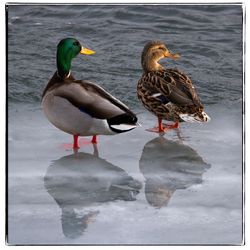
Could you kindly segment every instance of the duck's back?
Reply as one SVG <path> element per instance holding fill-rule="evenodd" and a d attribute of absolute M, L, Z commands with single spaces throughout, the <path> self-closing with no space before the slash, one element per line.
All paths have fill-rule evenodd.
<path fill-rule="evenodd" d="M 207 120 L 202 114 L 203 110 L 203 106 L 201 103 L 197 93 L 190 78 L 184 73 L 177 69 L 164 69 L 164 70 L 144 72 L 138 83 L 137 91 L 138 97 L 142 102 L 147 109 L 155 114 L 160 118 L 175 121 L 182 121 L 190 119 L 190 114 L 193 117 L 199 116 L 198 120 Z"/>
<path fill-rule="evenodd" d="M 161 77 L 167 82 L 170 82 L 170 86 L 174 86 L 184 94 L 188 96 L 193 102 L 196 105 L 201 105 L 201 103 L 194 86 L 191 80 L 186 74 L 175 68 L 173 69 L 167 69 L 161 72 L 159 72 Z"/>
<path fill-rule="evenodd" d="M 164 69 L 166 70 L 148 72 L 144 73 L 138 83 L 138 88 L 146 89 L 149 93 L 147 94 L 156 95 L 157 93 L 161 94 L 160 93 L 172 103 L 177 105 L 184 106 L 202 106 L 196 91 L 194 87 L 190 78 L 185 74 L 177 69 Z"/>

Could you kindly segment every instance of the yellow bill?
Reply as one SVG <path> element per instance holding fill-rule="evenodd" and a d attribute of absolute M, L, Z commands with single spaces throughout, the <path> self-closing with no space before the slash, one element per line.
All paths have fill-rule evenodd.
<path fill-rule="evenodd" d="M 87 48 L 82 47 L 80 53 L 83 54 L 88 55 L 95 54 L 95 51 L 92 50 Z"/>

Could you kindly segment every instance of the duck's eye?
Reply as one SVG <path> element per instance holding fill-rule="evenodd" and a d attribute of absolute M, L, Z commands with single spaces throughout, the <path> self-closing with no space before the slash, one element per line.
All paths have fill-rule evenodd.
<path fill-rule="evenodd" d="M 165 51 L 165 48 L 163 47 L 159 47 L 159 49 Z"/>
<path fill-rule="evenodd" d="M 75 46 L 79 46 L 80 45 L 78 41 L 76 41 L 72 44 Z"/>

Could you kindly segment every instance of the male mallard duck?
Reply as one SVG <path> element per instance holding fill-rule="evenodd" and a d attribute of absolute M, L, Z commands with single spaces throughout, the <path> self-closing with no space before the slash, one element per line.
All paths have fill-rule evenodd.
<path fill-rule="evenodd" d="M 146 44 L 142 53 L 141 62 L 143 70 L 143 74 L 138 83 L 137 89 L 138 97 L 146 108 L 158 117 L 158 127 L 148 130 L 155 132 L 163 132 L 170 128 L 178 128 L 180 122 L 206 122 L 210 120 L 209 116 L 206 114 L 195 89 L 189 77 L 177 69 L 166 69 L 158 63 L 159 60 L 165 57 L 176 59 L 180 58 L 179 54 L 172 54 L 164 43 L 160 41 L 153 41 Z M 162 124 L 162 119 L 164 119 L 175 122 L 173 125 L 168 125 Z"/>
<path fill-rule="evenodd" d="M 70 71 L 72 59 L 78 55 L 79 53 L 88 55 L 96 53 L 89 49 L 82 47 L 78 40 L 71 38 L 67 38 L 60 41 L 57 47 L 57 70 L 47 85 L 42 96 L 42 106 L 45 114 L 50 122 L 58 128 L 65 132 L 73 135 L 74 139 L 73 147 L 78 149 L 78 136 L 93 136 L 92 143 L 96 143 L 96 136 L 101 134 L 104 135 L 111 135 L 128 131 L 135 128 L 137 125 L 137 118 L 133 112 L 129 110 L 127 106 L 107 92 L 99 86 L 91 82 L 80 80 L 75 80 Z"/>

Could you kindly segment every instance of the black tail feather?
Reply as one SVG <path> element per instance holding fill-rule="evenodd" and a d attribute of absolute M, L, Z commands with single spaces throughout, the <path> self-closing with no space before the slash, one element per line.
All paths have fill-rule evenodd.
<path fill-rule="evenodd" d="M 109 125 L 110 129 L 117 133 L 120 133 L 129 131 L 135 128 L 136 127 L 128 128 L 130 129 L 121 130 L 113 127 L 116 127 L 113 125 L 119 125 L 123 124 L 130 125 L 134 126 L 137 125 L 137 120 L 138 120 L 136 116 L 132 113 L 125 113 L 111 118 L 109 119 L 107 119 L 107 121 Z"/>

